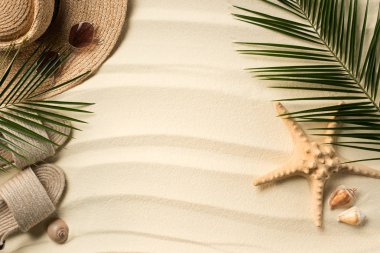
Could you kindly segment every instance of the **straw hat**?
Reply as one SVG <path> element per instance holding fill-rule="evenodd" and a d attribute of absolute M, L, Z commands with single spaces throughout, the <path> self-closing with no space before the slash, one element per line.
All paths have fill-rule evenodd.
<path fill-rule="evenodd" d="M 50 45 L 56 48 L 69 44 L 70 33 L 74 25 L 84 22 L 92 24 L 95 30 L 94 35 L 96 41 L 89 46 L 74 51 L 70 59 L 65 63 L 55 81 L 55 83 L 60 83 L 71 79 L 89 70 L 95 71 L 107 58 L 111 53 L 119 37 L 126 19 L 127 0 L 0 0 L 0 51 L 9 48 L 10 45 L 19 45 L 24 43 L 21 56 L 18 60 L 18 66 L 23 63 L 22 57 L 26 57 L 28 51 L 30 52 L 39 45 Z M 82 81 L 77 81 L 62 89 L 55 92 L 55 94 L 62 92 L 80 83 Z"/>

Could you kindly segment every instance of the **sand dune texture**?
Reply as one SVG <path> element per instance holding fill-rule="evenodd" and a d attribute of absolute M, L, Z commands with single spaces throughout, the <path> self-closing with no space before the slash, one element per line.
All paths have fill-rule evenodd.
<path fill-rule="evenodd" d="M 270 100 L 298 95 L 303 93 L 268 89 L 266 83 L 253 79 L 242 68 L 282 63 L 281 60 L 242 56 L 236 53 L 232 42 L 242 40 L 272 41 L 275 34 L 234 20 L 230 14 L 232 2 L 221 0 L 130 0 L 128 30 L 119 48 L 95 76 L 82 85 L 62 95 L 63 99 L 95 102 L 94 114 L 85 118 L 88 122 L 57 158 L 56 164 L 64 168 L 68 181 L 67 192 L 59 211 L 60 216 L 69 224 L 71 235 L 66 245 L 55 245 L 39 227 L 29 233 L 11 237 L 7 242 L 5 252 L 23 253 L 30 252 L 49 253 L 77 252 L 120 253 L 180 252 L 185 253 L 338 252 L 376 252 L 380 246 L 378 235 L 380 231 L 380 180 L 355 176 L 336 178 L 327 185 L 326 193 L 341 184 L 359 188 L 357 205 L 368 215 L 369 221 L 364 227 L 356 228 L 336 223 L 338 211 L 329 211 L 325 202 L 324 231 L 313 227 L 309 189 L 306 180 L 295 178 L 262 190 L 253 186 L 253 179 L 283 164 L 291 153 L 292 144 L 286 128 L 276 116 Z M 269 11 L 274 11 L 258 1 L 241 1 L 232 3 Z M 365 153 L 349 150 L 341 150 L 347 158 L 360 158 Z M 306 106 L 287 103 L 290 110 Z M 282 41 L 293 42 L 285 37 Z M 370 1 L 375 6 L 379 1 Z"/>

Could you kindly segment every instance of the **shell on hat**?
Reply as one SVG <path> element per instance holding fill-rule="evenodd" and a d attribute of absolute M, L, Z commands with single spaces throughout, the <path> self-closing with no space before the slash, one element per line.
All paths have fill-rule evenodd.
<path fill-rule="evenodd" d="M 346 224 L 358 226 L 358 225 L 362 225 L 365 221 L 366 219 L 366 215 L 357 207 L 355 206 L 343 212 L 338 215 L 338 221 Z"/>
<path fill-rule="evenodd" d="M 343 185 L 340 185 L 334 190 L 330 196 L 328 201 L 330 208 L 331 209 L 347 207 L 351 207 L 353 204 L 356 198 L 356 194 L 357 188 L 348 188 Z"/>

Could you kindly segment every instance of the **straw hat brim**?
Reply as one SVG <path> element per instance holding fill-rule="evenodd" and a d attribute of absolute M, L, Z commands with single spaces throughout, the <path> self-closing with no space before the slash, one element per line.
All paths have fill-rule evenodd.
<path fill-rule="evenodd" d="M 88 22 L 94 25 L 95 29 L 95 42 L 89 46 L 81 49 L 74 49 L 72 54 L 69 59 L 61 68 L 56 76 L 54 81 L 57 85 L 73 78 L 88 71 L 94 73 L 111 54 L 115 46 L 119 41 L 120 34 L 124 29 L 127 13 L 127 0 L 60 0 L 59 11 L 56 18 L 49 27 L 43 36 L 24 49 L 16 65 L 21 65 L 27 56 L 38 46 L 52 46 L 57 49 L 65 46 L 69 46 L 69 38 L 70 30 L 72 26 L 81 22 Z M 49 97 L 59 94 L 81 83 L 85 79 L 80 79 L 67 85 L 48 94 Z"/>

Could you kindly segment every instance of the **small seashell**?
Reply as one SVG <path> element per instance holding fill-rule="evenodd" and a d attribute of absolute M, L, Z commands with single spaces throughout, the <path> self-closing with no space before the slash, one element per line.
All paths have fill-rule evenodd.
<path fill-rule="evenodd" d="M 56 219 L 49 225 L 47 231 L 48 235 L 51 239 L 52 240 L 60 244 L 62 244 L 66 242 L 68 238 L 69 230 L 69 229 L 66 223 L 61 219 Z"/>
<path fill-rule="evenodd" d="M 330 195 L 329 202 L 330 209 L 332 209 L 340 207 L 351 207 L 356 198 L 356 194 L 354 193 L 358 190 L 355 188 L 346 188 L 345 186 L 341 185 Z"/>
<path fill-rule="evenodd" d="M 338 215 L 338 221 L 344 223 L 351 225 L 356 225 L 356 226 L 360 225 L 365 221 L 366 217 L 364 213 L 359 210 L 356 206 L 353 207 L 343 212 Z"/>

